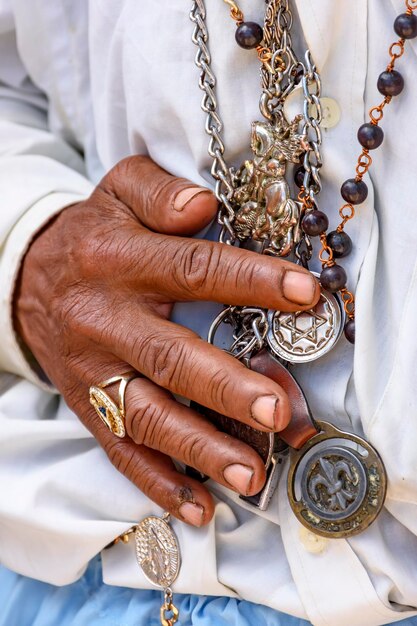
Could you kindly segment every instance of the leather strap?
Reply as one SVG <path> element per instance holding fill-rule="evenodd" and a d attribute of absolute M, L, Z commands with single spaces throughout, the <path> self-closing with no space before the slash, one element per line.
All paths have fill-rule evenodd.
<path fill-rule="evenodd" d="M 287 428 L 278 434 L 279 438 L 293 448 L 299 449 L 311 438 L 319 432 L 311 415 L 307 402 L 301 389 L 295 380 L 285 367 L 271 356 L 266 350 L 263 350 L 250 360 L 250 367 L 252 370 L 262 374 L 273 380 L 282 387 L 289 397 L 292 410 L 292 418 L 290 423 Z"/>
<path fill-rule="evenodd" d="M 319 432 L 314 423 L 304 396 L 301 389 L 286 368 L 273 358 L 266 350 L 263 350 L 250 360 L 249 365 L 251 369 L 268 377 L 278 383 L 289 396 L 292 410 L 292 418 L 290 424 L 285 430 L 275 434 L 262 432 L 240 422 L 194 403 L 190 406 L 199 412 L 215 424 L 218 429 L 245 442 L 257 451 L 265 463 L 267 471 L 267 481 L 265 487 L 260 493 L 250 497 L 240 496 L 242 499 L 265 511 L 278 479 L 279 467 L 288 445 L 296 449 L 301 448 L 308 440 Z M 187 467 L 186 473 L 199 481 L 204 482 L 208 477 L 197 472 L 193 468 Z"/>

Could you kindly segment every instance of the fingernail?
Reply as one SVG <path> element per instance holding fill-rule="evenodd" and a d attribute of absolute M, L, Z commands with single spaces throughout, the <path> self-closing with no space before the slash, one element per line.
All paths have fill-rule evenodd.
<path fill-rule="evenodd" d="M 204 511 L 203 507 L 197 504 L 190 502 L 184 502 L 179 508 L 179 513 L 184 520 L 185 521 L 193 525 L 198 527 L 202 526 L 203 522 Z"/>
<path fill-rule="evenodd" d="M 254 472 L 251 468 L 240 464 L 231 464 L 224 469 L 223 475 L 226 481 L 241 494 L 245 495 L 249 492 Z"/>
<path fill-rule="evenodd" d="M 279 399 L 275 396 L 261 396 L 252 403 L 251 410 L 251 414 L 254 420 L 261 424 L 261 425 L 275 431 L 277 424 L 277 420 Z"/>
<path fill-rule="evenodd" d="M 306 305 L 312 303 L 316 292 L 317 284 L 315 280 L 311 274 L 297 271 L 287 270 L 284 276 L 282 286 L 284 297 L 291 302 L 302 305 Z"/>
<path fill-rule="evenodd" d="M 173 203 L 173 209 L 179 212 L 183 211 L 188 204 L 196 197 L 201 194 L 212 193 L 207 189 L 200 187 L 190 187 L 180 191 L 176 196 Z"/>

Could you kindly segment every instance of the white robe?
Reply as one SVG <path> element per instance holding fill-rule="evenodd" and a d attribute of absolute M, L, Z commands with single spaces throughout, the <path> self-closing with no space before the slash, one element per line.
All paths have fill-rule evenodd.
<path fill-rule="evenodd" d="M 14 280 L 31 237 L 53 213 L 87 196 L 100 177 L 119 160 L 129 154 L 147 154 L 172 173 L 212 187 L 209 158 L 189 18 L 190 0 L 0 0 L 0 329 L 0 551 L 1 562 L 23 574 L 61 585 L 76 580 L 92 557 L 121 532 L 148 514 L 162 512 L 113 468 L 92 437 L 59 397 L 50 392 L 22 353 L 12 329 L 11 306 Z M 211 484 L 218 501 L 215 518 L 207 527 L 198 530 L 174 521 L 184 558 L 175 591 L 240 596 L 310 620 L 317 626 L 377 626 L 415 614 L 417 603 L 417 395 L 415 391 L 417 366 L 416 333 L 417 280 L 416 71 L 416 40 L 406 43 L 406 53 L 396 66 L 405 77 L 405 91 L 389 105 L 382 124 L 385 142 L 373 155 L 369 196 L 347 229 L 355 244 L 353 254 L 343 262 L 357 296 L 357 338 L 355 350 L 343 339 L 324 359 L 292 370 L 303 387 L 314 415 L 365 435 L 381 453 L 390 478 L 385 511 L 368 531 L 350 540 L 317 540 L 301 528 L 288 506 L 284 479 L 266 513 L 256 512 L 225 488 Z M 337 225 L 341 183 L 352 176 L 360 148 L 355 135 L 369 108 L 383 99 L 376 89 L 377 78 L 388 62 L 388 45 L 396 39 L 391 24 L 404 7 L 402 0 L 297 0 L 296 39 L 301 43 L 300 26 L 323 78 L 323 95 L 331 99 L 324 139 L 323 191 L 319 202 L 329 216 L 332 228 Z M 258 118 L 259 71 L 256 55 L 235 46 L 233 25 L 223 0 L 207 0 L 210 42 L 229 162 L 237 165 L 249 156 L 250 123 Z M 142 588 L 150 586 L 136 564 L 133 545 L 119 545 L 103 553 L 105 583 Z M 204 336 L 215 306 L 200 304 L 178 306 L 174 317 Z M 240 0 L 247 19 L 262 20 L 263 0 Z M 288 103 L 288 113 L 299 112 L 299 94 Z"/>

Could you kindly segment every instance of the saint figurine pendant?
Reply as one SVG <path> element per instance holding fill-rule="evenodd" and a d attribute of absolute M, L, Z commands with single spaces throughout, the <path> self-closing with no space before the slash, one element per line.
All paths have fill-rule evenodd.
<path fill-rule="evenodd" d="M 290 124 L 281 113 L 274 122 L 256 122 L 252 123 L 251 144 L 253 159 L 246 162 L 236 174 L 237 186 L 233 194 L 235 210 L 234 230 L 243 247 L 262 253 L 282 257 L 288 256 L 302 239 L 301 221 L 303 216 L 302 204 L 292 199 L 289 186 L 285 178 L 288 163 L 298 163 L 301 156 L 308 147 L 305 136 L 297 131 L 302 116 L 296 116 Z M 322 357 L 334 347 L 343 332 L 345 317 L 344 309 L 338 296 L 322 289 L 320 300 L 313 310 L 291 313 L 270 311 L 268 316 L 269 328 L 266 340 L 274 355 L 290 363 L 305 363 Z"/>
<path fill-rule="evenodd" d="M 255 121 L 252 125 L 251 144 L 253 159 L 245 162 L 236 175 L 237 186 L 233 194 L 233 202 L 236 207 L 236 213 L 233 225 L 237 238 L 244 243 L 254 244 L 260 252 L 282 257 L 288 256 L 301 238 L 301 204 L 290 197 L 290 190 L 285 177 L 288 162 L 298 163 L 301 156 L 308 148 L 305 135 L 299 133 L 298 129 L 302 116 L 296 116 L 292 122 L 288 123 L 283 114 L 277 116 L 276 123 Z"/>

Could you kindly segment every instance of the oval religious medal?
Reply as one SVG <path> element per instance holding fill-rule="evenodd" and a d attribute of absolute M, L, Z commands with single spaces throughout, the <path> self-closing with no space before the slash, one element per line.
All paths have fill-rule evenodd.
<path fill-rule="evenodd" d="M 276 356 L 290 363 L 304 363 L 318 359 L 330 351 L 338 341 L 343 331 L 345 320 L 345 313 L 339 298 L 335 295 L 322 288 L 320 299 L 314 309 L 289 313 L 277 311 L 269 311 L 268 315 L 269 329 L 267 337 L 268 345 Z"/>
<path fill-rule="evenodd" d="M 136 553 L 138 562 L 146 578 L 152 583 L 165 589 L 170 587 L 177 577 L 180 569 L 180 552 L 177 537 L 165 519 L 154 516 L 149 516 L 140 522 L 135 529 Z"/>
<path fill-rule="evenodd" d="M 322 536 L 332 538 L 346 538 L 363 532 L 376 518 L 381 510 L 385 499 L 387 482 L 385 469 L 382 461 L 376 450 L 367 442 L 354 434 L 344 432 L 325 422 L 315 422 L 321 431 L 314 436 L 299 450 L 291 450 L 290 467 L 288 478 L 288 493 L 291 506 L 298 520 L 311 531 Z"/>

